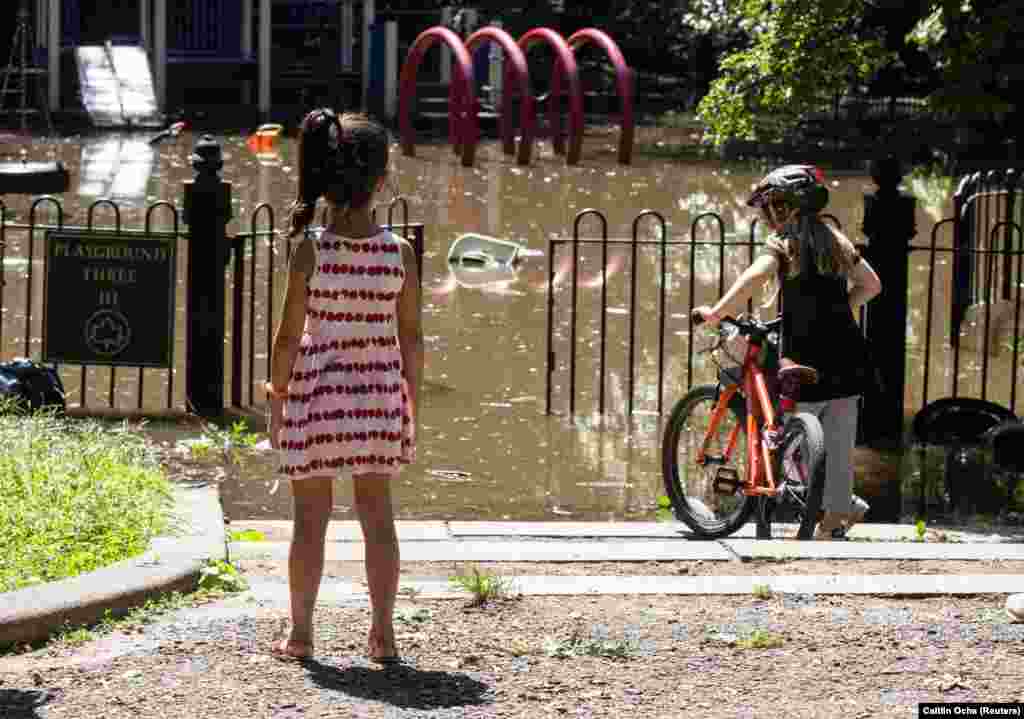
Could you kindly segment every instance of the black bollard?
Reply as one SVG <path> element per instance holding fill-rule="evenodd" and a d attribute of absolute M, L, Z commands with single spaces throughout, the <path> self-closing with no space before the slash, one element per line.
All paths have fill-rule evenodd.
<path fill-rule="evenodd" d="M 194 180 L 184 182 L 184 222 L 189 225 L 186 337 L 187 344 L 186 367 L 186 397 L 189 409 L 202 417 L 216 417 L 222 414 L 224 406 L 226 281 L 225 269 L 231 254 L 226 235 L 226 226 L 231 217 L 231 184 L 222 180 L 219 175 L 223 162 L 220 146 L 211 135 L 203 135 L 195 146 L 191 159 L 196 175 Z"/>
<path fill-rule="evenodd" d="M 869 242 L 865 255 L 882 282 L 882 293 L 869 304 L 867 319 L 867 337 L 880 383 L 866 393 L 861 425 L 866 443 L 885 446 L 901 446 L 904 433 L 904 401 L 906 358 L 906 332 L 908 313 L 908 276 L 910 243 L 916 232 L 915 212 L 916 199 L 900 193 L 898 187 L 903 175 L 902 163 L 891 155 L 872 163 L 871 176 L 880 189 L 873 195 L 865 195 L 863 231 Z"/>

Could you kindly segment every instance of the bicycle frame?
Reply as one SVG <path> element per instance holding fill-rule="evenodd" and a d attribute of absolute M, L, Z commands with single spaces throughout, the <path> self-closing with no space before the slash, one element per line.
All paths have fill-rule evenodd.
<path fill-rule="evenodd" d="M 744 495 L 774 497 L 780 492 L 774 479 L 771 458 L 772 447 L 765 440 L 761 428 L 767 433 L 777 432 L 781 429 L 777 424 L 775 411 L 765 376 L 757 360 L 761 350 L 761 344 L 749 341 L 742 369 L 742 384 L 747 408 L 746 425 L 748 453 L 747 460 L 747 475 L 750 479 L 744 482 L 742 488 Z M 712 413 L 707 432 L 697 457 L 698 463 L 703 463 L 710 439 L 716 434 L 719 423 L 727 415 L 729 402 L 740 388 L 741 384 L 731 384 L 724 388 Z M 738 423 L 730 432 L 724 458 L 730 458 L 736 447 L 740 427 Z"/>

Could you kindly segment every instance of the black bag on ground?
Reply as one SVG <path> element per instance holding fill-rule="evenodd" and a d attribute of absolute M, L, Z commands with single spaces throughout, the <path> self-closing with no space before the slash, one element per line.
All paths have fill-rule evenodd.
<path fill-rule="evenodd" d="M 66 409 L 64 388 L 58 373 L 53 368 L 25 359 L 16 359 L 8 362 L 0 362 L 0 398 L 15 399 L 22 409 L 29 410 L 56 407 L 62 414 Z"/>

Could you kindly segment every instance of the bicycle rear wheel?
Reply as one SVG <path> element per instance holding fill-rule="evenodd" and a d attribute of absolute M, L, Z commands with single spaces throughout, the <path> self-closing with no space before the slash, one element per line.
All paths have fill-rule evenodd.
<path fill-rule="evenodd" d="M 824 445 L 824 434 L 820 422 L 815 415 L 808 413 L 797 413 L 785 421 L 782 441 L 775 452 L 774 471 L 775 477 L 782 490 L 777 500 L 790 504 L 795 510 L 799 524 L 797 539 L 812 539 L 821 506 L 825 476 Z"/>
<path fill-rule="evenodd" d="M 706 448 L 704 463 L 698 463 L 698 453 L 707 435 L 712 414 L 717 404 L 720 392 L 716 385 L 702 385 L 694 388 L 675 405 L 667 423 L 662 445 L 663 481 L 675 515 L 698 534 L 709 539 L 731 535 L 748 521 L 756 505 L 755 498 L 744 495 L 740 486 L 733 491 L 716 490 L 714 483 L 716 477 L 730 477 L 741 483 L 745 482 L 747 473 L 746 407 L 738 393 L 731 400 Z M 734 429 L 738 430 L 731 453 L 727 456 L 729 439 Z"/>

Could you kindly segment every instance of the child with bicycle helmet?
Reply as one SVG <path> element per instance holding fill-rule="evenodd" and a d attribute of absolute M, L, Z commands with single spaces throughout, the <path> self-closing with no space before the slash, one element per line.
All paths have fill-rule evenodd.
<path fill-rule="evenodd" d="M 775 282 L 782 298 L 782 354 L 786 359 L 818 370 L 819 382 L 801 389 L 800 411 L 810 411 L 820 416 L 826 439 L 826 480 L 823 501 L 825 513 L 815 536 L 816 540 L 840 537 L 866 514 L 869 505 L 853 494 L 853 453 L 856 437 L 858 402 L 873 375 L 865 341 L 855 318 L 857 310 L 881 291 L 880 279 L 853 244 L 839 231 L 820 217 L 830 198 L 820 170 L 810 165 L 787 165 L 771 171 L 755 187 L 747 204 L 759 210 L 772 231 L 764 250 L 715 305 L 694 308 L 707 322 L 716 323 L 730 309 L 748 301 L 758 281 Z"/>

